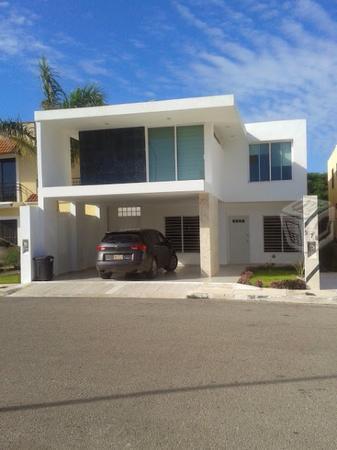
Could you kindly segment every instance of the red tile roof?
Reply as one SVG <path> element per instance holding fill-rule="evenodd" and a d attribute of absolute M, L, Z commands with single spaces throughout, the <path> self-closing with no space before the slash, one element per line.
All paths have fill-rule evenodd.
<path fill-rule="evenodd" d="M 27 198 L 26 202 L 37 202 L 38 200 L 38 195 L 34 193 L 33 193 Z"/>
<path fill-rule="evenodd" d="M 6 154 L 15 153 L 16 151 L 16 143 L 10 139 L 5 137 L 0 137 L 0 154 Z"/>

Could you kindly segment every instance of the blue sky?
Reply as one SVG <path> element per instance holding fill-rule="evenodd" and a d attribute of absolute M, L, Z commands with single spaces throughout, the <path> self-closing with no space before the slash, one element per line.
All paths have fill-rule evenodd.
<path fill-rule="evenodd" d="M 0 118 L 20 116 L 24 120 L 32 119 L 34 110 L 38 109 L 41 97 L 37 71 L 37 59 L 44 54 L 58 71 L 64 88 L 69 89 L 88 82 L 97 82 L 103 87 L 109 103 L 113 103 L 219 94 L 235 94 L 244 122 L 291 118 L 308 118 L 308 130 L 309 170 L 323 171 L 329 154 L 337 142 L 337 0 L 111 0 L 32 0 L 28 1 L 0 0 Z"/>

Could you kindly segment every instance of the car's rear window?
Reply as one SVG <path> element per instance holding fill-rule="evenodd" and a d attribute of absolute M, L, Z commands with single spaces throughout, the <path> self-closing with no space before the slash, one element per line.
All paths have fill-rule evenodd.
<path fill-rule="evenodd" d="M 137 234 L 127 233 L 108 233 L 110 234 L 106 234 L 102 240 L 102 242 L 109 243 L 132 243 L 141 241 L 141 237 Z"/>

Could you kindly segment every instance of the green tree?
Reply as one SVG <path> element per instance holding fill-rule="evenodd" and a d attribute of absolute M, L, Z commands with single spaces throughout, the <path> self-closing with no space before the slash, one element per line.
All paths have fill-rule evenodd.
<path fill-rule="evenodd" d="M 41 103 L 41 108 L 45 110 L 62 108 L 64 103 L 67 99 L 66 95 L 61 86 L 57 80 L 58 76 L 56 72 L 50 66 L 44 56 L 39 61 L 39 72 L 41 83 L 42 90 L 44 97 Z"/>
<path fill-rule="evenodd" d="M 63 89 L 58 81 L 58 74 L 49 64 L 45 57 L 42 57 L 39 62 L 39 71 L 42 90 L 44 97 L 41 103 L 42 109 L 78 108 L 82 107 L 101 106 L 105 104 L 105 97 L 104 93 L 100 87 L 93 83 L 84 85 L 83 87 L 78 87 L 71 91 L 67 94 Z"/>
<path fill-rule="evenodd" d="M 42 109 L 49 109 L 78 108 L 84 107 L 101 106 L 106 104 L 104 91 L 100 87 L 93 83 L 84 85 L 83 87 L 78 87 L 71 91 L 67 94 L 63 89 L 58 81 L 58 74 L 49 64 L 45 57 L 42 57 L 39 62 L 39 68 L 42 91 L 44 95 L 41 105 Z M 71 158 L 72 164 L 79 160 L 79 143 L 76 139 L 71 138 L 70 142 Z"/>
<path fill-rule="evenodd" d="M 327 174 L 325 173 L 319 173 L 313 172 L 308 174 L 307 178 L 308 182 L 308 194 L 311 195 L 317 195 L 318 199 L 323 200 L 328 200 L 328 189 Z"/>

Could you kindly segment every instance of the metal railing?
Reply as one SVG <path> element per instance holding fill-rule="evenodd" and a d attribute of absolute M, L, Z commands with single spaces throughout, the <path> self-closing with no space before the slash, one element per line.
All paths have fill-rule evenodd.
<path fill-rule="evenodd" d="M 0 202 L 24 202 L 34 193 L 24 185 L 22 183 L 4 184 L 0 184 Z"/>

